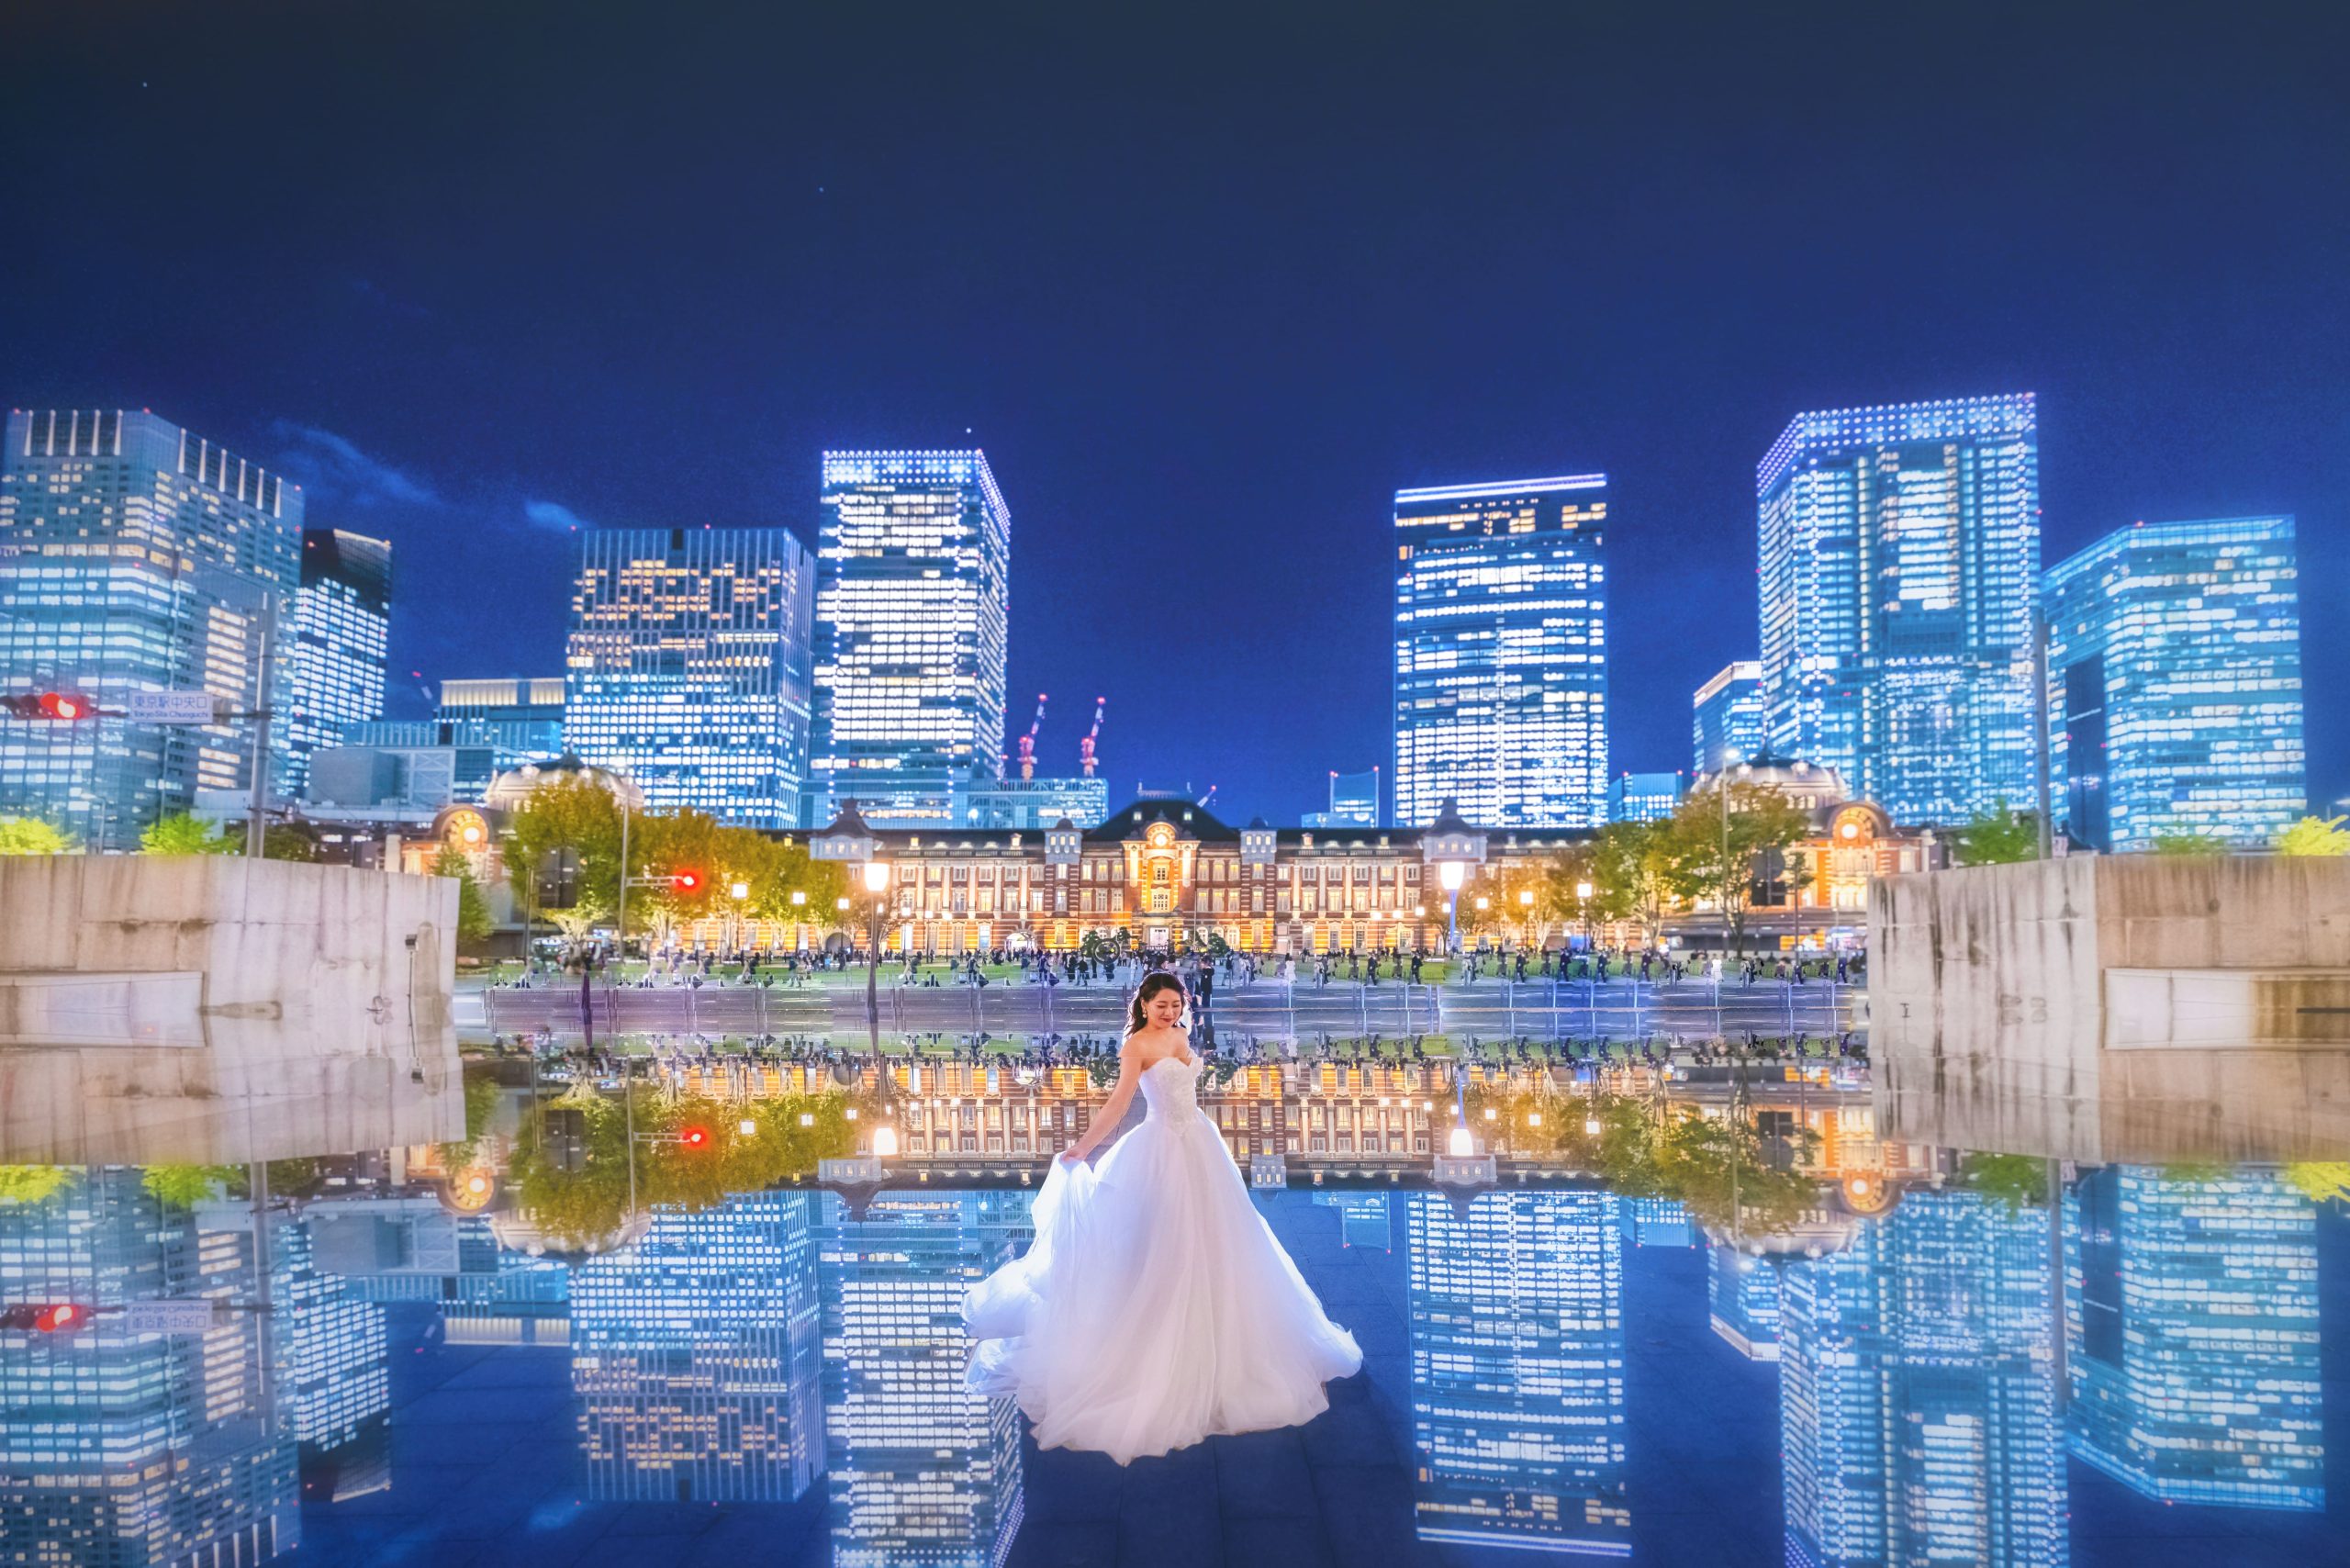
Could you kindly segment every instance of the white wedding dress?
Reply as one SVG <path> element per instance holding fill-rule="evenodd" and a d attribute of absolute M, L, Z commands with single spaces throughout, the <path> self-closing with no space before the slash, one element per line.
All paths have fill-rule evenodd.
<path fill-rule="evenodd" d="M 1029 1250 L 968 1292 L 963 1307 L 967 1329 L 979 1341 L 966 1375 L 974 1390 L 1015 1397 L 1032 1423 L 1037 1445 L 1103 1451 L 1121 1463 L 1192 1444 L 1204 1438 L 1304 1423 L 1327 1407 L 1324 1383 L 1359 1371 L 1362 1356 L 1352 1336 L 1331 1322 L 1253 1204 L 1233 1159 L 1195 1101 L 1199 1063 L 1170 1056 L 1140 1075 L 1147 1116 L 1091 1167 L 1056 1159 L 1033 1205 L 1036 1238 Z"/>

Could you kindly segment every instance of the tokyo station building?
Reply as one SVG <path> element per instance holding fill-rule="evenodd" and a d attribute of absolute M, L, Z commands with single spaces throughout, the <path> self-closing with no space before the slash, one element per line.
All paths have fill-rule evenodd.
<path fill-rule="evenodd" d="M 1185 798 L 1136 800 L 1091 829 L 1063 823 L 1045 831 L 979 830 L 880 831 L 868 828 L 850 801 L 834 823 L 810 837 L 812 857 L 855 867 L 878 860 L 890 868 L 887 950 L 950 954 L 1008 947 L 1077 948 L 1090 932 L 1107 939 L 1123 930 L 1144 949 L 1198 948 L 1215 935 L 1236 951 L 1262 954 L 1443 949 L 1448 902 L 1440 868 L 1447 860 L 1461 866 L 1461 910 L 1516 867 L 1531 864 L 1591 835 L 1574 830 L 1494 834 L 1447 812 L 1427 828 L 1273 828 L 1259 820 L 1236 829 Z"/>

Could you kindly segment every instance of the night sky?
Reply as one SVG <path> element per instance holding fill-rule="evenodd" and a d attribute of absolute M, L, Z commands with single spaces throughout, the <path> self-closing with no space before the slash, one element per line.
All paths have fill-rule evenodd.
<path fill-rule="evenodd" d="M 1467 6 L 1075 7 L 685 6 L 16 6 L 0 48 L 0 393 L 10 406 L 145 407 L 305 479 L 311 519 L 396 542 L 395 713 L 421 714 L 440 677 L 559 673 L 572 525 L 788 524 L 813 543 L 822 448 L 982 445 L 1013 510 L 1010 736 L 1048 690 L 1044 770 L 1069 773 L 1098 694 L 1111 792 L 1191 782 L 1235 821 L 1317 808 L 1328 772 L 1387 760 L 1395 487 L 1599 469 L 1613 480 L 1613 767 L 1687 767 L 1690 689 L 1755 644 L 1753 465 L 1798 409 L 2020 390 L 2038 393 L 2046 559 L 2130 521 L 2294 511 L 2300 520 L 2312 797 L 2350 791 L 2350 9 L 2210 6 L 2169 21 L 2139 8 Z"/>

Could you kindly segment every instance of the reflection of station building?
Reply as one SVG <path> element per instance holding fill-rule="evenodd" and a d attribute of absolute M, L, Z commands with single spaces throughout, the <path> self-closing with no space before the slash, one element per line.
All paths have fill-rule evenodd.
<path fill-rule="evenodd" d="M 859 1204 L 825 1193 L 817 1238 L 819 1292 L 822 1309 L 823 1395 L 834 1568 L 1000 1568 L 1022 1524 L 1023 1487 L 1019 1420 L 1013 1402 L 974 1394 L 963 1383 L 970 1342 L 963 1328 L 961 1301 L 968 1289 L 1018 1252 L 1031 1235 L 1024 1193 L 890 1191 Z"/>
<path fill-rule="evenodd" d="M 1885 1218 L 1848 1224 L 1849 1246 L 1786 1262 L 1779 1278 L 1778 1334 L 1787 1562 L 1796 1565 L 1942 1562 L 2052 1568 L 2067 1561 L 2066 1494 L 2055 1398 L 2047 1216 L 1969 1193 L 1911 1193 Z"/>
<path fill-rule="evenodd" d="M 592 1500 L 790 1502 L 804 1494 L 823 1463 L 812 1193 L 767 1193 L 733 1196 L 722 1206 L 696 1213 L 664 1208 L 635 1243 L 581 1264 L 572 1280 L 572 1368 Z"/>
<path fill-rule="evenodd" d="M 1470 1198 L 1423 1191 L 1397 1200 L 1407 1205 L 1411 1379 L 1418 1536 L 1432 1543 L 1628 1556 L 1631 1549 L 1627 1490 L 1621 1221 L 1614 1195 L 1594 1191 L 1487 1191 Z"/>
<path fill-rule="evenodd" d="M 2310 1200 L 2268 1170 L 2250 1169 L 2221 1176 L 2168 1176 L 2151 1167 L 2110 1166 L 2083 1175 L 2066 1198 L 2068 1368 L 2074 1388 L 2072 1450 L 2076 1456 L 2147 1496 L 2169 1502 L 2283 1509 L 2321 1509 L 2325 1506 L 2316 1213 Z"/>
<path fill-rule="evenodd" d="M 263 1343 L 260 1317 L 238 1314 L 202 1336 L 128 1333 L 120 1318 L 102 1316 L 70 1336 L 0 1329 L 0 1496 L 9 1561 L 34 1563 L 101 1562 L 136 1568 L 193 1562 L 252 1565 L 294 1551 L 300 1540 L 296 1445 L 291 1429 L 273 1433 L 261 1420 Z M 251 1300 L 254 1282 L 247 1237 L 199 1228 L 191 1211 L 168 1207 L 143 1190 L 139 1170 L 113 1168 L 76 1174 L 48 1200 L 0 1205 L 0 1276 L 9 1301 L 72 1302 L 105 1309 L 166 1296 Z"/>

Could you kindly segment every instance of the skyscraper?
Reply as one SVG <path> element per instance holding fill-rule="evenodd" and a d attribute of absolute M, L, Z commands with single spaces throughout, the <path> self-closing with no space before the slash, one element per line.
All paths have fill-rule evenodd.
<path fill-rule="evenodd" d="M 1381 825 L 1382 791 L 1379 767 L 1349 774 L 1332 771 L 1329 776 L 1328 810 L 1303 814 L 1300 825 L 1310 828 L 1330 829 L 1350 827 L 1376 828 Z"/>
<path fill-rule="evenodd" d="M 466 726 L 461 733 L 488 736 L 501 753 L 530 761 L 552 761 L 563 756 L 565 680 L 559 677 L 537 678 L 443 679 L 440 684 L 436 722 L 453 726 Z"/>
<path fill-rule="evenodd" d="M 1694 772 L 1710 775 L 1764 753 L 1766 746 L 1761 661 L 1740 660 L 1727 666 L 1695 691 L 1693 698 Z"/>
<path fill-rule="evenodd" d="M 1631 1540 L 1627 1485 L 1623 1241 L 1617 1198 L 1603 1192 L 1481 1192 L 1462 1208 L 1445 1193 L 1423 1192 L 1407 1194 L 1408 1325 L 1413 1431 L 1420 1472 L 1416 1498 L 1418 1537 L 1431 1542 L 1599 1555 L 1630 1555 Z"/>
<path fill-rule="evenodd" d="M 1762 668 L 1769 749 L 1838 770 L 1858 797 L 1876 801 L 1903 824 L 1960 822 L 2003 799 L 2022 806 L 2033 794 L 2031 619 L 2040 560 L 2035 406 L 2030 394 L 1799 414 L 1758 466 Z"/>
<path fill-rule="evenodd" d="M 298 586 L 303 504 L 298 487 L 150 413 L 118 410 L 20 410 L 10 413 L 0 454 L 0 692 L 69 690 L 118 711 L 134 692 L 207 690 L 238 711 L 259 707 L 262 635 L 276 624 L 272 698 L 291 704 L 293 599 Z M 0 812 L 47 817 L 97 847 L 125 847 L 155 818 L 192 805 L 197 790 L 249 788 L 252 733 L 247 726 L 162 727 L 107 719 L 67 723 L 0 722 Z"/>
<path fill-rule="evenodd" d="M 1786 1562 L 1795 1568 L 1849 1563 L 1969 1562 L 1991 1568 L 2059 1568 L 2067 1560 L 2066 1491 L 2053 1366 L 2053 1306 L 2045 1216 L 1976 1193 L 1911 1193 L 1887 1218 L 1862 1225 L 1848 1250 L 1790 1262 L 1779 1282 L 1778 1329 Z"/>
<path fill-rule="evenodd" d="M 286 735 L 290 755 L 285 778 L 274 782 L 280 794 L 299 796 L 312 752 L 341 744 L 347 726 L 379 720 L 384 714 L 391 580 L 391 547 L 387 542 L 333 528 L 305 528 L 302 533 L 301 572 L 295 613 L 296 635 L 291 648 L 293 695 Z"/>
<path fill-rule="evenodd" d="M 2135 525 L 2109 534 L 2047 573 L 2052 775 L 2063 798 L 2056 813 L 2074 840 L 2108 851 L 2144 848 L 2165 834 L 2202 835 L 2261 846 L 2306 810 L 2306 786 L 2294 518 L 2284 516 Z"/>
<path fill-rule="evenodd" d="M 569 750 L 592 764 L 627 774 L 653 811 L 695 808 L 728 823 L 758 827 L 797 826 L 807 759 L 811 577 L 806 549 L 784 528 L 594 530 L 583 532 L 569 638 L 565 735 Z"/>
<path fill-rule="evenodd" d="M 714 1209 L 657 1211 L 643 1239 L 578 1268 L 571 1292 L 573 1369 L 591 1497 L 600 1500 L 789 1502 L 802 1495 L 822 1468 L 823 1435 L 813 1216 L 816 1195 L 803 1191 L 734 1194 Z"/>
<path fill-rule="evenodd" d="M 2319 1260 L 2314 1204 L 2273 1171 L 2247 1168 L 2210 1177 L 2110 1165 L 2083 1176 L 2067 1198 L 2069 1372 L 2074 1386 L 2071 1449 L 2079 1459 L 2150 1497 L 2170 1502 L 2300 1510 L 2324 1507 L 2323 1384 L 2320 1350 Z"/>
<path fill-rule="evenodd" d="M 1652 822 L 1671 817 L 1688 790 L 1689 778 L 1679 772 L 1625 773 L 1610 780 L 1608 798 L 1608 821 L 1613 822 Z"/>
<path fill-rule="evenodd" d="M 1426 827 L 1453 798 L 1465 820 L 1488 827 L 1602 825 L 1607 810 L 1606 476 L 1595 474 L 1397 491 L 1393 517 L 1397 556 L 1394 688 L 1394 823 Z"/>
<path fill-rule="evenodd" d="M 957 782 L 994 780 L 1002 775 L 1004 747 L 1010 530 L 1009 512 L 982 452 L 828 452 L 823 456 L 811 766 L 820 790 L 830 790 L 816 817 L 828 822 L 840 801 L 855 798 L 866 821 L 877 826 L 950 825 L 955 819 L 951 792 Z"/>

